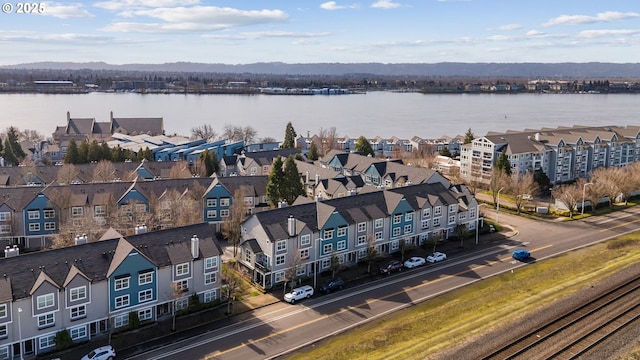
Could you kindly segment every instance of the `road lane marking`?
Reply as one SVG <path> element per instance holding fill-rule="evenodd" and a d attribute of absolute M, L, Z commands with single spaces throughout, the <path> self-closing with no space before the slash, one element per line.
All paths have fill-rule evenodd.
<path fill-rule="evenodd" d="M 639 219 L 632 221 L 623 223 L 618 225 L 603 229 L 600 230 L 600 232 L 610 231 L 611 230 L 621 227 L 636 223 L 640 222 L 640 219 Z M 636 231 L 635 229 L 634 231 Z"/>
<path fill-rule="evenodd" d="M 255 345 L 260 342 L 267 340 L 271 338 L 285 334 L 301 327 L 309 325 L 328 318 L 334 316 L 357 309 L 362 310 L 361 307 L 375 303 L 410 291 L 463 275 L 470 272 L 475 272 L 475 270 L 493 266 L 495 264 L 511 259 L 511 256 L 504 259 L 500 259 L 472 267 L 466 270 L 453 274 L 446 275 L 442 277 L 389 294 L 379 298 L 368 300 L 355 306 L 350 306 L 346 308 L 330 314 L 323 315 L 315 319 L 284 329 L 277 331 L 265 336 L 231 348 L 206 355 L 204 360 L 212 360 L 219 356 L 235 351 L 250 345 Z M 382 313 L 358 322 L 358 324 L 371 321 L 376 318 L 386 314 L 388 311 Z M 554 246 L 550 244 L 542 247 L 530 250 L 532 252 L 542 250 Z M 404 306 L 414 305 L 424 300 L 422 299 L 417 299 L 421 301 L 414 301 L 404 304 Z M 173 354 L 164 354 L 171 355 L 179 353 L 184 348 L 176 350 Z M 432 298 L 437 295 L 431 294 L 424 299 Z M 321 340 L 322 339 L 314 339 L 311 343 Z M 347 329 L 341 329 L 337 332 L 342 332 Z M 454 290 L 448 289 L 442 293 Z M 480 277 L 478 280 L 484 279 Z M 397 311 L 394 307 L 393 311 Z M 157 357 L 156 360 L 162 357 Z"/>

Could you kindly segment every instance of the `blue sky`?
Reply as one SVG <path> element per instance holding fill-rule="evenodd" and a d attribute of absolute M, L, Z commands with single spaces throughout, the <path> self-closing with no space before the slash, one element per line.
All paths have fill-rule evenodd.
<path fill-rule="evenodd" d="M 0 14 L 0 65 L 45 61 L 105 62 L 113 64 L 140 63 L 193 62 L 236 64 L 279 61 L 289 63 L 337 62 L 342 63 L 380 62 L 385 63 L 492 62 L 597 62 L 634 63 L 640 61 L 640 3 L 636 0 L 525 0 L 344 0 L 326 1 L 304 0 L 233 0 L 221 1 L 189 0 L 120 0 L 111 1 L 43 2 L 42 13 L 18 13 L 17 3 L 6 2 Z"/>

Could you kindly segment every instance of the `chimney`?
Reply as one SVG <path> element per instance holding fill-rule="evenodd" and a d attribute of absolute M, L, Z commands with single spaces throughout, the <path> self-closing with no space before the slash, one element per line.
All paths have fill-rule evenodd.
<path fill-rule="evenodd" d="M 81 234 L 83 235 L 76 235 L 74 240 L 76 245 L 86 244 L 88 242 L 88 238 L 86 234 Z"/>
<path fill-rule="evenodd" d="M 535 134 L 535 139 L 536 141 L 540 141 L 540 134 L 541 133 L 537 132 Z"/>
<path fill-rule="evenodd" d="M 278 203 L 278 208 L 283 208 L 287 206 L 287 202 L 285 201 L 281 201 L 279 202 Z"/>
<path fill-rule="evenodd" d="M 135 233 L 135 235 L 143 234 L 147 232 L 147 229 L 146 225 L 141 224 L 143 225 L 138 225 L 136 226 L 134 231 Z"/>
<path fill-rule="evenodd" d="M 193 259 L 197 259 L 199 255 L 199 239 L 195 233 L 191 239 L 191 252 Z"/>
<path fill-rule="evenodd" d="M 293 215 L 289 215 L 288 222 L 288 233 L 290 237 L 294 237 L 296 234 L 296 221 Z"/>
<path fill-rule="evenodd" d="M 310 179 L 310 172 L 308 169 L 306 172 L 305 182 L 308 183 L 309 183 Z"/>
<path fill-rule="evenodd" d="M 315 176 L 315 185 L 317 186 L 319 184 L 320 180 L 320 176 L 321 175 L 317 174 Z"/>

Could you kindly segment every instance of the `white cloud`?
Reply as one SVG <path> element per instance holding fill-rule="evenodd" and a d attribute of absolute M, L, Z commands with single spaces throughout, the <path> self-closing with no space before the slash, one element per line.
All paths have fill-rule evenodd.
<path fill-rule="evenodd" d="M 83 8 L 83 4 L 76 3 L 76 4 L 63 5 L 58 3 L 45 3 L 44 11 L 39 14 L 46 16 L 50 16 L 63 19 L 72 18 L 90 18 L 95 16 L 89 12 L 89 11 Z"/>
<path fill-rule="evenodd" d="M 623 13 L 621 12 L 608 11 L 606 12 L 599 13 L 595 16 L 581 15 L 563 15 L 549 20 L 541 25 L 547 27 L 561 25 L 577 25 L 594 23 L 599 22 L 608 22 L 628 19 L 640 16 L 640 13 L 630 12 Z"/>
<path fill-rule="evenodd" d="M 233 27 L 282 22 L 288 19 L 288 15 L 284 12 L 279 10 L 241 10 L 230 8 L 224 8 L 208 6 L 196 6 L 194 7 L 160 8 L 126 11 L 121 14 L 126 17 L 146 17 L 158 20 L 165 21 L 160 23 L 134 22 L 116 22 L 102 29 L 106 31 L 152 33 L 214 31 Z"/>
<path fill-rule="evenodd" d="M 394 3 L 393 0 L 379 0 L 374 3 L 370 6 L 373 8 L 391 9 L 401 7 L 402 5 L 398 3 Z"/>
<path fill-rule="evenodd" d="M 94 3 L 93 6 L 101 8 L 106 10 L 117 11 L 136 9 L 182 6 L 196 5 L 202 2 L 199 0 L 121 0 L 117 1 L 103 1 Z"/>
<path fill-rule="evenodd" d="M 499 27 L 500 30 L 509 31 L 517 30 L 522 28 L 522 25 L 520 24 L 507 24 Z"/>
<path fill-rule="evenodd" d="M 345 7 L 346 6 L 336 5 L 338 4 L 334 1 L 330 1 L 320 5 L 320 9 L 321 8 L 325 10 L 335 10 L 344 9 Z"/>
<path fill-rule="evenodd" d="M 208 38 L 231 40 L 251 40 L 267 38 L 296 38 L 300 39 L 307 38 L 313 38 L 329 36 L 330 32 L 310 33 L 287 32 L 283 31 L 266 31 L 262 32 L 245 32 L 233 35 L 204 35 L 201 37 Z"/>
<path fill-rule="evenodd" d="M 71 33 L 55 34 L 40 34 L 18 33 L 6 33 L 1 35 L 0 36 L 0 42 L 9 42 L 24 43 L 28 42 L 33 43 L 44 43 L 48 44 L 55 43 L 103 43 L 114 39 L 111 37 Z"/>
<path fill-rule="evenodd" d="M 610 36 L 631 35 L 636 35 L 640 34 L 640 30 L 624 29 L 618 29 L 614 30 L 586 30 L 579 33 L 577 37 L 584 38 L 593 38 Z"/>
<path fill-rule="evenodd" d="M 339 5 L 334 1 L 330 1 L 321 4 L 320 7 L 321 8 L 325 10 L 329 10 L 331 11 L 335 10 L 348 9 L 355 9 L 359 8 L 359 4 L 343 5 Z"/>
<path fill-rule="evenodd" d="M 537 37 L 544 36 L 547 34 L 538 30 L 536 30 L 534 29 L 527 32 L 526 31 L 526 36 L 533 37 Z"/>

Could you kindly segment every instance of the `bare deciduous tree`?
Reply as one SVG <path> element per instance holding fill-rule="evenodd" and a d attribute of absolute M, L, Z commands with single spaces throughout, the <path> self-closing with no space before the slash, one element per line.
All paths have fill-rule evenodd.
<path fill-rule="evenodd" d="M 526 174 L 520 175 L 515 179 L 511 182 L 510 191 L 515 197 L 515 202 L 517 213 L 520 214 L 522 206 L 527 200 L 524 195 L 535 195 L 538 190 L 538 186 L 534 179 L 533 173 L 527 172 Z"/>
<path fill-rule="evenodd" d="M 242 232 L 242 224 L 246 218 L 247 212 L 247 207 L 244 201 L 246 195 L 243 188 L 240 188 L 234 192 L 233 202 L 230 207 L 230 212 L 229 216 L 222 225 L 222 233 L 225 238 L 233 244 L 234 254 L 234 259 L 238 254 L 238 247 Z"/>
<path fill-rule="evenodd" d="M 58 169 L 57 176 L 57 182 L 62 185 L 67 185 L 71 184 L 78 174 L 78 172 L 74 164 L 69 163 L 63 165 Z"/>
<path fill-rule="evenodd" d="M 92 180 L 94 182 L 99 182 L 103 183 L 110 182 L 114 180 L 116 171 L 115 167 L 111 161 L 106 160 L 102 160 L 95 164 Z"/>
<path fill-rule="evenodd" d="M 501 170 L 496 168 L 493 169 L 489 185 L 489 190 L 491 194 L 494 204 L 497 204 L 498 191 L 499 193 L 501 189 L 508 192 L 511 185 L 511 177 Z"/>
<path fill-rule="evenodd" d="M 362 260 L 367 264 L 367 273 L 370 274 L 371 272 L 371 264 L 377 260 L 379 256 L 376 247 L 375 242 L 376 242 L 375 238 L 372 234 L 368 234 L 367 237 L 367 251 L 365 256 Z"/>
<path fill-rule="evenodd" d="M 242 288 L 243 281 L 241 276 L 234 267 L 235 261 L 230 262 L 232 263 L 223 263 L 221 266 L 221 273 L 225 295 L 227 299 L 227 314 L 231 314 L 233 310 L 233 304 L 236 297 Z"/>
<path fill-rule="evenodd" d="M 609 202 L 609 206 L 611 207 L 615 201 L 616 197 L 620 194 L 619 182 L 616 178 L 616 174 L 608 168 L 601 168 L 603 167 L 594 169 L 591 175 L 592 182 L 598 182 L 602 187 L 603 191 L 608 198 Z"/>
<path fill-rule="evenodd" d="M 193 127 L 191 130 L 191 139 L 195 139 L 214 140 L 218 138 L 218 134 L 217 133 L 210 124 L 202 124 L 204 125 Z"/>
<path fill-rule="evenodd" d="M 193 177 L 189 169 L 188 164 L 186 161 L 182 160 L 174 163 L 170 170 L 169 175 L 171 179 L 189 178 Z"/>
<path fill-rule="evenodd" d="M 582 201 L 582 189 L 574 184 L 567 184 L 558 186 L 553 189 L 553 197 L 562 203 L 568 210 L 572 219 L 574 214 L 577 209 L 578 202 Z"/>

